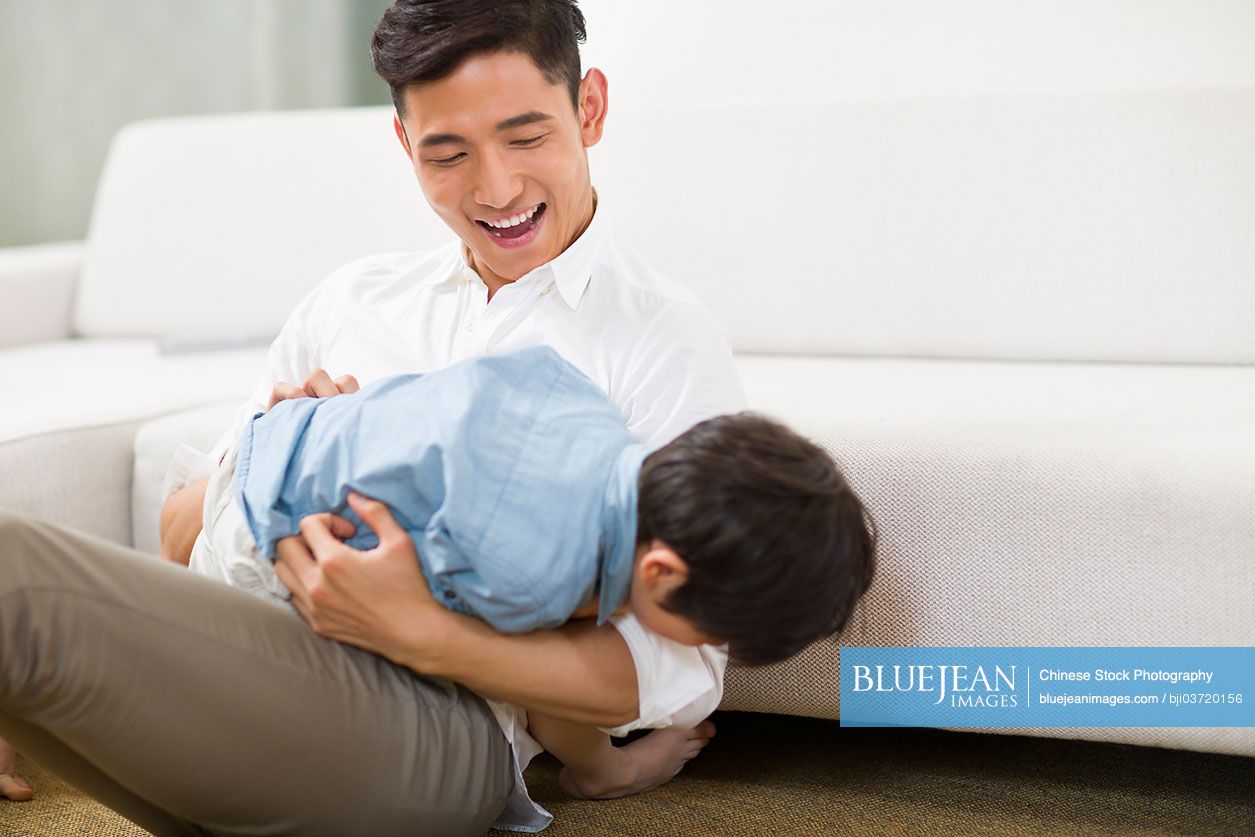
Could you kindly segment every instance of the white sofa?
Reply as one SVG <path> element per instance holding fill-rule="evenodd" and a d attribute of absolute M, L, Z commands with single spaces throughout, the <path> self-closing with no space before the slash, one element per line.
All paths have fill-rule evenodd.
<path fill-rule="evenodd" d="M 1229 89 L 1086 95 L 815 103 L 748 108 L 713 104 L 611 113 L 605 141 L 592 152 L 593 179 L 620 232 L 656 266 L 692 287 L 730 326 L 752 407 L 782 417 L 829 446 L 868 502 L 883 535 L 878 578 L 841 640 L 857 645 L 1255 645 L 1255 153 L 1255 89 Z M 207 446 L 222 430 L 261 364 L 264 350 L 162 352 L 224 337 L 261 345 L 305 291 L 337 265 L 370 252 L 435 247 L 450 235 L 425 205 L 391 129 L 389 109 L 371 108 L 177 119 L 139 123 L 120 132 L 109 154 L 86 243 L 0 250 L 1 503 L 153 551 L 160 479 L 178 441 Z M 837 643 L 825 641 L 781 667 L 731 670 L 724 707 L 838 717 Z M 1099 728 L 1015 732 L 1255 755 L 1255 729 Z"/>

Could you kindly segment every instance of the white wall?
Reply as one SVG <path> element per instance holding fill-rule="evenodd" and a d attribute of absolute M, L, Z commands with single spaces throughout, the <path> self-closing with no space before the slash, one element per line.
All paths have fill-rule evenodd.
<path fill-rule="evenodd" d="M 590 29 L 584 63 L 603 68 L 611 79 L 612 103 L 696 98 L 735 99 L 877 98 L 931 94 L 1255 85 L 1255 0 L 775 0 L 581 0 Z"/>

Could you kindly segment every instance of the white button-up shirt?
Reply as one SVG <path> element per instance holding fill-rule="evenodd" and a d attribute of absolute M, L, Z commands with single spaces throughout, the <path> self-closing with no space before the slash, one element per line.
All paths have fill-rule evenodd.
<path fill-rule="evenodd" d="M 468 357 L 536 345 L 550 345 L 603 389 L 621 410 L 633 439 L 657 449 L 702 419 L 745 409 L 745 397 L 734 365 L 728 333 L 686 288 L 654 271 L 614 235 L 602 206 L 580 238 L 555 259 L 498 290 L 489 302 L 486 284 L 468 264 L 460 240 L 434 252 L 382 254 L 357 260 L 333 272 L 296 307 L 269 351 L 268 369 L 209 460 L 216 464 L 233 447 L 245 422 L 265 407 L 276 381 L 300 385 L 314 368 L 323 368 L 333 377 L 351 373 L 363 385 L 388 375 L 439 370 Z M 720 648 L 684 646 L 648 632 L 630 614 L 612 620 L 629 646 L 637 672 L 640 716 L 636 722 L 609 731 L 621 735 L 634 728 L 694 725 L 716 708 L 721 698 L 726 655 Z M 541 748 L 526 732 L 526 714 L 515 706 L 489 701 L 515 755 L 516 789 L 496 826 L 532 832 L 546 826 L 551 818 L 527 796 L 521 771 Z M 248 540 L 241 515 L 228 513 L 231 478 L 219 473 L 207 492 L 205 523 L 196 550 L 229 549 Z"/>
<path fill-rule="evenodd" d="M 580 238 L 557 258 L 498 290 L 489 302 L 487 286 L 467 264 L 460 241 L 433 252 L 385 254 L 357 260 L 330 274 L 293 312 L 271 349 L 268 371 L 254 393 L 256 404 L 263 408 L 277 379 L 300 385 L 312 368 L 323 367 L 334 377 L 352 373 L 363 385 L 386 375 L 437 370 L 472 356 L 537 345 L 549 345 L 601 387 L 621 410 L 632 436 L 656 449 L 704 418 L 744 409 L 745 402 L 726 331 L 686 288 L 654 271 L 612 233 L 603 206 Z"/>

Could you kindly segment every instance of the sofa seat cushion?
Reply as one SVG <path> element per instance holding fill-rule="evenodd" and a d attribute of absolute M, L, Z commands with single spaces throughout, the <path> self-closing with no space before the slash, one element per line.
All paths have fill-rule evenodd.
<path fill-rule="evenodd" d="M 149 418 L 224 399 L 242 403 L 265 364 L 265 350 L 163 355 L 151 340 L 74 339 L 9 347 L 0 353 L 0 375 L 5 391 L 0 404 L 0 507 L 28 513 L 120 543 L 131 543 L 132 442 L 138 429 Z"/>
<path fill-rule="evenodd" d="M 744 356 L 738 360 L 752 408 L 783 418 L 830 449 L 866 501 L 881 533 L 876 581 L 839 639 L 845 645 L 1255 646 L 1255 399 L 1255 368 Z M 730 670 L 724 707 L 838 717 L 838 643 L 826 640 L 779 667 Z M 1255 755 L 1255 730 L 1137 729 L 1019 731 Z"/>
<path fill-rule="evenodd" d="M 819 358 L 741 357 L 740 366 L 752 407 L 781 417 L 830 448 L 868 503 L 881 529 L 883 564 L 866 612 L 853 621 L 848 640 L 862 644 L 1074 644 L 1255 645 L 1255 513 L 1255 367 L 1138 366 Z"/>
<path fill-rule="evenodd" d="M 0 353 L 0 379 L 6 383 L 5 409 L 0 410 L 0 444 L 33 435 L 129 422 L 228 398 L 244 399 L 264 367 L 265 349 L 162 355 L 155 341 L 144 339 L 75 339 L 17 346 Z"/>
<path fill-rule="evenodd" d="M 870 507 L 882 536 L 877 579 L 839 641 L 857 645 L 1252 645 L 1255 592 L 1255 484 L 1248 476 L 1255 471 L 1255 368 L 1016 363 L 741 355 L 737 360 L 752 408 L 782 418 L 832 450 Z M 730 667 L 723 708 L 839 717 L 839 658 L 836 641 L 824 641 L 777 667 Z M 207 447 L 234 408 L 227 403 L 152 422 L 136 438 L 136 543 L 155 544 L 156 497 L 165 463 L 179 441 Z M 1098 728 L 1013 730 L 1028 734 L 1255 755 L 1255 730 Z"/>

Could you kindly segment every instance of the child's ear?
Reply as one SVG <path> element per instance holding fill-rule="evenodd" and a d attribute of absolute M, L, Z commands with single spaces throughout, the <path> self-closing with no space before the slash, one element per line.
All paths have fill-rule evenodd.
<path fill-rule="evenodd" d="M 689 573 L 687 563 L 672 549 L 660 540 L 654 540 L 640 560 L 639 571 L 647 588 L 661 594 L 664 599 L 670 592 L 687 582 Z"/>

